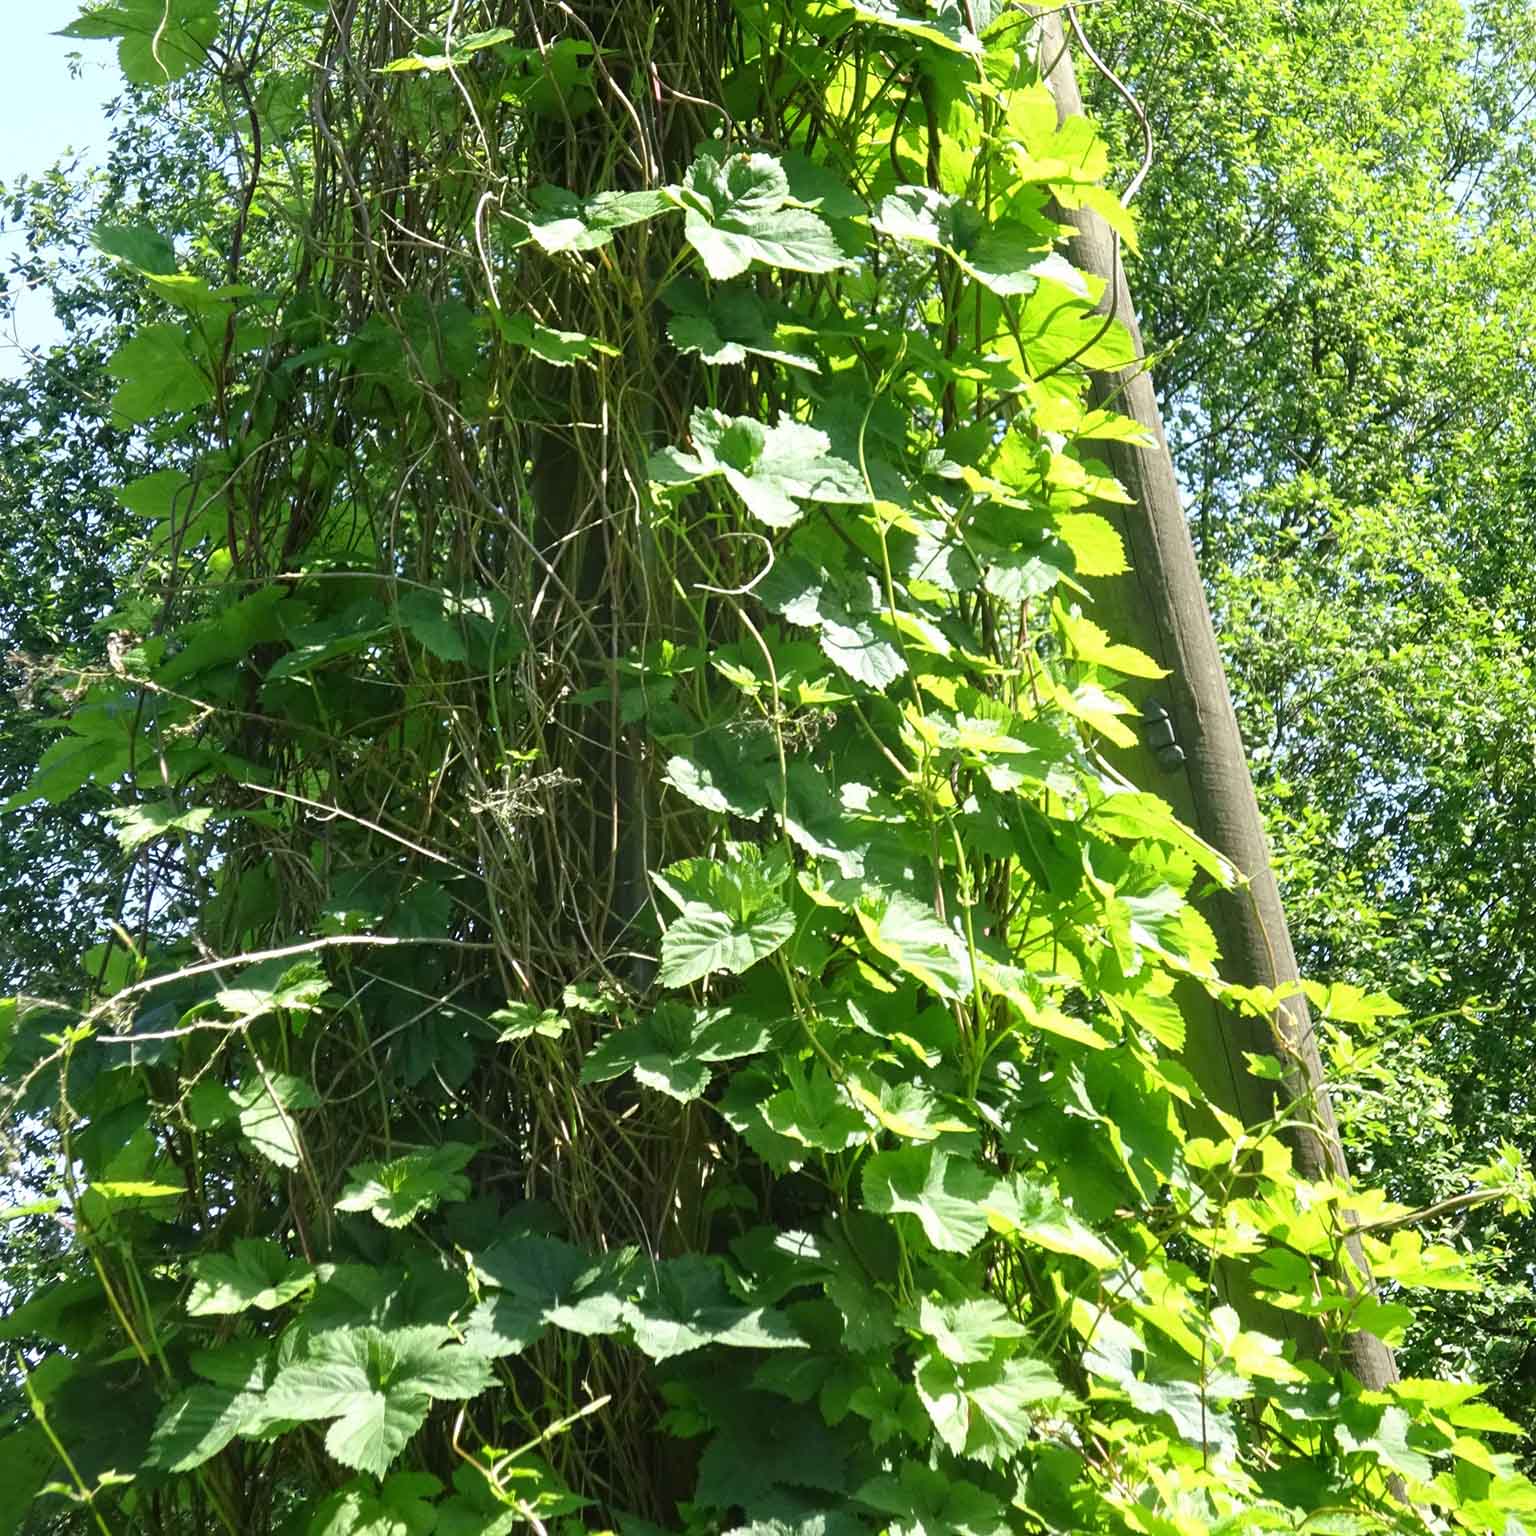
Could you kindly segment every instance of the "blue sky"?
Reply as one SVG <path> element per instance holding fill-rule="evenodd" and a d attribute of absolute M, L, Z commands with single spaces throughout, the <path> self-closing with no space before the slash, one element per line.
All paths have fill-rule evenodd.
<path fill-rule="evenodd" d="M 21 175 L 39 175 L 71 151 L 100 156 L 105 140 L 102 105 L 121 88 L 114 46 L 108 42 L 70 40 L 50 35 L 73 20 L 82 7 L 73 0 L 12 0 L 6 7 L 5 45 L 0 50 L 0 184 L 8 184 Z M 22 297 L 17 304 L 16 337 L 0 332 L 0 372 L 13 372 L 18 362 L 12 345 L 17 338 L 28 347 L 47 346 L 59 335 L 46 301 Z M 0 267 L 8 266 L 13 243 L 9 234 L 0 231 Z M 71 77 L 70 54 L 80 56 L 79 78 Z"/>

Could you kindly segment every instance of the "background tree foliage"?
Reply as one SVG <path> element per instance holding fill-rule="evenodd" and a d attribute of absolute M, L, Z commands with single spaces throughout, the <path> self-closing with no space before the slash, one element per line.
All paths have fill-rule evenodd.
<path fill-rule="evenodd" d="M 1123 555 L 1096 506 L 1121 495 L 1093 454 L 1135 425 L 1084 406 L 1088 371 L 1125 362 L 1125 337 L 1059 253 L 1053 208 L 1090 205 L 1135 238 L 1090 125 L 1057 122 L 1022 9 L 862 0 L 566 6 L 132 0 L 85 9 L 73 34 L 117 46 L 133 105 L 104 181 L 15 188 L 12 211 L 75 258 L 56 276 L 72 337 L 9 396 L 7 601 L 21 626 L 9 824 L 24 828 L 21 922 L 59 908 L 7 956 L 21 997 L 0 1011 L 0 1079 L 15 1162 L 2 1335 L 17 1348 L 0 1442 L 0 1529 L 477 1536 L 529 1529 L 771 1533 L 1519 1529 L 1536 1499 L 1501 1437 L 1518 1429 L 1469 1383 L 1418 1375 L 1369 1393 L 1339 1363 L 1350 1329 L 1405 1338 L 1409 1294 L 1472 1295 L 1488 1251 L 1425 1240 L 1417 1204 L 1522 1206 L 1526 1176 L 1444 1092 L 1473 1083 L 1461 1015 L 1413 1030 L 1359 984 L 1393 980 L 1419 1015 L 1454 990 L 1438 927 L 1360 923 L 1312 996 L 1360 1098 L 1348 1125 L 1405 1199 L 1296 1176 L 1276 1125 L 1240 1126 L 1204 1105 L 1183 1065 L 1178 985 L 1263 1013 L 1274 1000 L 1226 986 L 1193 897 L 1231 871 L 1097 754 L 1136 725 L 1118 689 L 1149 666 L 1083 609 Z M 1394 526 L 1440 504 L 1382 409 L 1337 390 L 1347 429 L 1308 391 L 1336 365 L 1297 317 L 1351 315 L 1357 368 L 1447 384 L 1402 328 L 1381 254 L 1412 227 L 1473 295 L 1478 254 L 1428 191 L 1440 109 L 1466 141 L 1449 179 L 1476 218 L 1514 218 L 1519 110 L 1464 128 L 1520 71 L 1518 16 L 1464 58 L 1452 14 L 1235 18 L 1216 35 L 1127 24 L 1125 62 L 1167 139 L 1184 108 L 1151 84 L 1198 78 L 1205 128 L 1149 182 L 1142 271 L 1164 341 L 1187 292 L 1200 368 L 1170 375 L 1184 445 L 1221 425 L 1197 514 L 1250 707 L 1291 704 L 1264 760 L 1296 869 L 1331 838 L 1369 855 L 1326 863 L 1304 916 L 1315 946 L 1453 864 L 1404 795 L 1432 783 L 1448 821 L 1487 788 L 1461 757 L 1336 750 L 1288 668 L 1300 627 L 1240 629 L 1267 579 L 1284 614 L 1375 615 L 1376 677 L 1424 670 L 1430 617 L 1467 635 L 1488 605 L 1451 551 L 1406 553 Z M 1315 1321 L 1318 1358 L 1284 1350 L 1221 1298 L 1249 1292 Z M 1345 197 L 1378 219 L 1355 258 L 1379 306 L 1369 322 L 1344 303 Z M 1393 147 L 1379 163 L 1308 162 L 1336 127 Z M 1523 653 L 1489 621 L 1473 649 L 1488 685 Z M 1354 96 L 1305 68 L 1307 37 L 1355 69 Z M 1369 1252 L 1382 1295 L 1341 1278 L 1349 1234 Z M 1456 1342 L 1441 1309 L 1417 1337 L 1420 1360 Z M 1333 630 L 1298 655 L 1331 690 Z M 1286 325 L 1255 323 L 1273 287 L 1298 295 Z M 1306 516 L 1293 456 L 1316 421 Z M 1361 71 L 1402 98 L 1361 115 Z M 1206 283 L 1172 245 L 1209 236 Z M 1222 294 L 1251 212 L 1254 259 Z M 1434 1139 L 1442 1162 L 1410 1167 L 1413 1138 Z M 1251 435 L 1227 418 L 1253 394 Z"/>

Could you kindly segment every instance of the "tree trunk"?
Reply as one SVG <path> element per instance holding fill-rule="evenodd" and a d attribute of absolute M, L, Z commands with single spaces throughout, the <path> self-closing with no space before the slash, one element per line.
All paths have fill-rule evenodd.
<path fill-rule="evenodd" d="M 1200 904 L 1220 943 L 1225 978 L 1242 985 L 1283 988 L 1299 983 L 1298 968 L 1161 418 L 1115 236 L 1099 216 L 1084 210 L 1061 215 L 1076 228 L 1068 247 L 1075 266 L 1106 281 L 1105 305 L 1130 333 L 1139 364 L 1095 378 L 1093 402 L 1139 420 L 1154 436 L 1150 448 L 1108 441 L 1102 456 L 1135 504 L 1113 508 L 1132 570 L 1096 586 L 1115 637 L 1139 647 L 1171 673 L 1146 689 L 1141 701 L 1148 727 L 1136 749 L 1111 755 L 1128 778 L 1167 799 L 1180 817 L 1236 866 L 1246 883 L 1233 892 L 1216 891 Z M 1288 1135 L 1297 1168 L 1306 1178 L 1349 1177 L 1306 1000 L 1298 991 L 1280 1004 L 1272 1022 L 1222 1009 L 1193 987 L 1186 1001 L 1187 1033 L 1184 1062 L 1214 1104 L 1252 1126 L 1268 1121 L 1287 1106 L 1277 1100 L 1276 1085 L 1248 1072 L 1243 1053 L 1278 1054 L 1290 1069 L 1284 1086 L 1297 1128 Z M 1060 119 L 1081 113 L 1082 103 L 1058 12 L 1042 17 L 1042 55 Z M 1392 1352 L 1372 1334 L 1351 1334 L 1345 1362 L 1367 1388 L 1381 1388 L 1398 1378 Z M 1362 1285 L 1370 1281 L 1357 1239 L 1349 1250 Z M 1176 745 L 1156 745 L 1164 710 Z M 1251 1321 L 1253 1297 L 1232 1296 Z M 1264 1308 L 1269 1332 L 1286 1315 Z"/>

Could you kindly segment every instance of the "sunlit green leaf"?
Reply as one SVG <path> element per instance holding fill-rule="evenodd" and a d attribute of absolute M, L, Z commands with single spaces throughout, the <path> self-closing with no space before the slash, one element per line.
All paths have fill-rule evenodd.
<path fill-rule="evenodd" d="M 236 1314 L 253 1307 L 270 1311 L 289 1302 L 314 1287 L 314 1268 L 301 1260 L 291 1259 L 279 1244 L 267 1239 L 236 1238 L 229 1253 L 208 1254 L 192 1261 L 191 1268 L 196 1280 L 186 1305 L 189 1315 Z"/>
<path fill-rule="evenodd" d="M 385 1227 L 400 1227 L 444 1203 L 469 1198 L 470 1181 L 461 1171 L 476 1152 L 475 1146 L 447 1141 L 435 1147 L 406 1152 L 389 1159 L 354 1165 L 349 1171 L 349 1181 L 336 1205 L 337 1210 L 368 1213 Z"/>

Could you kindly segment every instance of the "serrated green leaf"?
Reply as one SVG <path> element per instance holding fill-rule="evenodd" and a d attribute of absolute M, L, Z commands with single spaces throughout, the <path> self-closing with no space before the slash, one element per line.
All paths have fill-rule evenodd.
<path fill-rule="evenodd" d="M 111 355 L 106 371 L 121 381 L 111 400 L 115 417 L 138 426 L 160 415 L 190 411 L 213 400 L 213 388 L 182 327 L 170 324 L 142 326 Z"/>
<path fill-rule="evenodd" d="M 1025 1358 L 958 1366 L 934 1352 L 920 1361 L 915 1378 L 916 1389 L 940 1437 L 954 1454 L 966 1456 L 996 1466 L 1021 1449 L 1034 1435 L 1036 1412 L 1042 1404 L 1061 1405 L 1070 1398 L 1045 1363 Z"/>
<path fill-rule="evenodd" d="M 327 1430 L 324 1443 L 328 1453 L 343 1465 L 381 1475 L 400 1454 L 423 1423 L 430 1405 L 428 1397 L 401 1391 L 390 1394 L 369 1391 L 349 1395 L 345 1406 Z"/>
<path fill-rule="evenodd" d="M 229 1253 L 216 1253 L 195 1258 L 189 1266 L 196 1280 L 185 1306 L 189 1316 L 238 1314 L 253 1307 L 267 1312 L 288 1303 L 312 1288 L 315 1282 L 313 1266 L 289 1257 L 279 1244 L 269 1239 L 236 1238 Z"/>
<path fill-rule="evenodd" d="M 623 1260 L 607 1265 L 595 1263 L 571 1245 L 553 1237 L 528 1236 L 509 1238 L 474 1256 L 476 1274 L 494 1291 L 471 1316 L 465 1339 L 481 1353 L 495 1357 L 520 1352 L 538 1339 L 552 1325 L 587 1336 L 617 1332 L 622 1326 L 619 1276 Z"/>
<path fill-rule="evenodd" d="M 133 85 L 158 86 L 179 78 L 209 60 L 209 48 L 216 37 L 220 18 L 216 0 L 120 0 L 116 3 L 91 5 L 58 35 L 80 39 L 118 39 L 119 64 L 126 79 Z"/>
<path fill-rule="evenodd" d="M 746 742 L 733 735 L 718 732 L 700 736 L 690 744 L 687 755 L 671 757 L 663 774 L 665 780 L 688 800 L 706 810 L 751 821 L 759 820 L 771 799 L 771 774 L 777 770 L 771 743 L 767 738 Z"/>
<path fill-rule="evenodd" d="M 177 272 L 177 260 L 172 242 L 159 232 L 145 225 L 126 225 L 100 224 L 91 231 L 91 243 L 105 254 L 123 261 L 145 274 L 167 276 Z"/>
<path fill-rule="evenodd" d="M 889 1525 L 890 1536 L 1005 1536 L 1011 1529 L 999 1499 L 968 1481 L 908 1458 L 901 1463 L 898 1475 L 884 1474 L 870 1480 L 859 1488 L 855 1497 L 872 1508 L 898 1518 Z"/>
<path fill-rule="evenodd" d="M 854 910 L 864 936 L 873 949 L 944 998 L 953 999 L 970 990 L 971 983 L 969 964 L 961 937 L 943 925 L 930 908 L 903 893 L 867 886 L 860 894 Z"/>
<path fill-rule="evenodd" d="M 570 1030 L 570 1021 L 553 1009 L 540 1009 L 526 1002 L 512 1001 L 506 1007 L 493 1011 L 488 1017 L 489 1022 L 499 1027 L 497 1043 L 505 1043 L 529 1038 L 535 1035 L 550 1039 L 558 1039 Z"/>
<path fill-rule="evenodd" d="M 861 1181 L 865 1208 L 882 1215 L 907 1214 L 917 1219 L 932 1246 L 943 1252 L 968 1253 L 986 1236 L 989 1229 L 988 1205 L 998 1202 L 1000 1181 L 985 1173 L 972 1160 L 923 1146 L 879 1153 L 865 1164 Z"/>
<path fill-rule="evenodd" d="M 546 186 L 535 190 L 532 209 L 520 217 L 530 239 L 548 254 L 589 251 L 612 243 L 614 230 L 645 221 L 679 206 L 668 192 L 606 192 L 582 200 L 564 189 Z"/>
<path fill-rule="evenodd" d="M 407 1472 L 390 1475 L 377 1489 L 358 1478 L 335 1491 L 319 1505 L 308 1526 L 308 1536 L 427 1536 L 437 1523 L 438 1513 L 432 1501 L 443 1487 L 437 1478 L 425 1473 Z"/>
<path fill-rule="evenodd" d="M 1119 1255 L 1062 1204 L 1055 1192 L 1023 1175 L 1016 1175 L 1011 1182 L 1012 1199 L 998 1224 L 1005 1233 L 1016 1233 L 1027 1241 L 1050 1251 L 1082 1259 L 1098 1270 L 1112 1269 L 1120 1262 Z"/>
<path fill-rule="evenodd" d="M 1072 552 L 1076 575 L 1089 578 L 1104 577 L 1122 574 L 1130 569 L 1120 534 L 1106 518 L 1096 513 L 1060 513 L 1054 519 L 1056 531 Z"/>
<path fill-rule="evenodd" d="M 251 966 L 242 971 L 234 986 L 221 989 L 216 995 L 218 1005 L 237 1020 L 248 1021 L 279 1011 L 305 1013 L 314 1011 L 329 989 L 328 978 L 318 961 L 279 959 Z"/>
<path fill-rule="evenodd" d="M 203 832 L 215 812 L 210 808 L 184 808 L 173 802 L 154 802 L 116 808 L 106 813 L 114 828 L 114 833 L 122 850 L 131 853 L 158 837 L 172 831 L 183 831 L 195 834 Z"/>
<path fill-rule="evenodd" d="M 700 1097 L 711 1077 L 710 1063 L 757 1053 L 771 1044 L 772 1030 L 761 1020 L 731 1009 L 694 1009 L 679 1003 L 662 1003 L 645 1019 L 604 1036 L 582 1062 L 581 1081 L 603 1083 L 631 1071 L 639 1082 L 684 1102 Z"/>
<path fill-rule="evenodd" d="M 271 1419 L 315 1420 L 334 1419 L 325 1441 L 329 1453 L 340 1463 L 381 1477 L 427 1416 L 431 1400 L 472 1398 L 494 1382 L 483 1357 L 451 1342 L 448 1328 L 416 1327 L 384 1331 L 376 1328 L 336 1329 L 311 1336 L 304 1358 L 281 1369 L 262 1401 L 262 1411 Z"/>
<path fill-rule="evenodd" d="M 787 326 L 775 327 L 762 300 L 748 289 L 733 286 L 705 295 L 702 285 L 690 280 L 674 283 L 662 297 L 675 312 L 668 325 L 668 336 L 680 352 L 697 352 L 706 363 L 718 366 L 743 363 L 750 356 L 819 374 L 820 363 L 805 350 L 800 340 L 808 328 Z"/>
<path fill-rule="evenodd" d="M 636 1344 L 651 1360 L 662 1361 L 711 1344 L 747 1348 L 796 1349 L 806 1347 L 785 1317 L 759 1308 L 741 1306 L 729 1295 L 719 1262 L 702 1255 L 688 1255 L 659 1263 L 644 1278 L 637 1296 L 624 1304 L 623 1317 L 634 1332 Z"/>
<path fill-rule="evenodd" d="M 426 1211 L 435 1210 L 439 1204 L 468 1199 L 471 1185 L 461 1171 L 478 1149 L 465 1143 L 446 1142 L 436 1147 L 408 1152 L 390 1159 L 359 1164 L 350 1168 L 348 1183 L 335 1209 L 352 1212 L 367 1212 L 382 1225 L 393 1228 L 404 1226 Z"/>
<path fill-rule="evenodd" d="M 680 196 L 686 209 L 685 236 L 704 262 L 708 274 L 718 280 L 737 277 L 754 263 L 810 273 L 830 272 L 851 265 L 826 222 L 811 210 L 791 205 L 788 178 L 781 164 L 770 155 L 745 153 L 722 155 L 703 153 L 685 175 Z"/>
<path fill-rule="evenodd" d="M 808 1074 L 786 1063 L 791 1083 L 761 1103 L 761 1117 L 774 1133 L 807 1148 L 841 1153 L 869 1137 L 870 1129 L 867 1119 L 852 1103 L 824 1066 L 818 1062 Z"/>
<path fill-rule="evenodd" d="M 1166 670 L 1145 654 L 1130 646 L 1112 642 L 1105 630 L 1079 614 L 1070 611 L 1058 602 L 1053 609 L 1056 621 L 1071 656 L 1079 662 L 1108 669 L 1127 677 L 1159 679 L 1168 675 Z"/>
<path fill-rule="evenodd" d="M 794 912 L 783 902 L 760 910 L 745 919 L 704 904 L 690 901 L 663 934 L 658 979 L 663 986 L 683 987 L 717 972 L 738 974 L 780 948 L 795 932 Z"/>
<path fill-rule="evenodd" d="M 926 1297 L 919 1305 L 918 1325 L 922 1334 L 931 1341 L 936 1351 L 951 1363 L 966 1364 L 990 1360 L 1002 1349 L 1006 1354 L 1015 1341 L 1028 1337 L 1028 1330 L 1011 1316 L 1000 1302 L 990 1297 L 978 1297 L 948 1306 Z"/>
<path fill-rule="evenodd" d="M 881 692 L 906 672 L 908 665 L 889 636 L 881 594 L 871 575 L 858 584 L 844 584 L 824 569 L 817 570 L 794 556 L 779 560 L 757 588 L 761 600 L 791 623 L 814 630 L 822 650 L 833 663 L 857 681 Z"/>
<path fill-rule="evenodd" d="M 974 1128 L 944 1107 L 934 1095 L 914 1082 L 903 1081 L 892 1084 L 879 1080 L 871 1087 L 851 1076 L 847 1084 L 849 1094 L 860 1105 L 871 1112 L 884 1130 L 904 1139 L 922 1142 L 931 1141 L 947 1132 L 965 1132 Z"/>
<path fill-rule="evenodd" d="M 151 1438 L 147 1459 L 150 1464 L 171 1472 L 187 1472 L 211 1459 L 235 1439 L 263 1403 L 260 1392 L 236 1391 L 214 1385 L 197 1385 L 180 1394 L 163 1410 Z"/>
<path fill-rule="evenodd" d="M 967 24 L 967 14 L 960 0 L 935 0 L 924 5 L 903 6 L 899 0 L 833 0 L 837 9 L 851 11 L 860 21 L 919 37 L 944 49 L 967 54 L 980 53 L 982 44 Z"/>
<path fill-rule="evenodd" d="M 885 196 L 872 223 L 876 231 L 892 239 L 943 251 L 970 277 L 1000 297 L 1027 295 L 1038 286 L 1040 271 L 1051 269 L 1051 229 L 1045 223 L 1028 224 L 1012 219 L 991 224 L 963 200 L 926 186 L 904 186 Z"/>
<path fill-rule="evenodd" d="M 829 436 L 783 414 L 773 426 L 748 417 L 732 417 L 710 408 L 695 409 L 689 426 L 695 451 L 689 454 L 669 447 L 651 460 L 651 477 L 661 485 L 686 485 L 721 475 L 754 516 L 773 529 L 792 526 L 802 517 L 801 501 L 837 504 L 861 504 L 870 500 L 869 490 L 856 466 L 832 454 Z"/>

